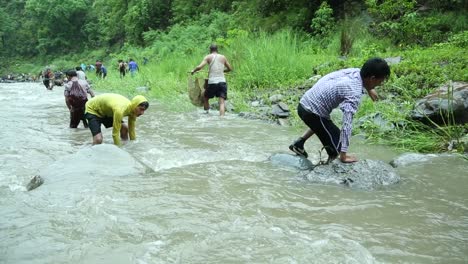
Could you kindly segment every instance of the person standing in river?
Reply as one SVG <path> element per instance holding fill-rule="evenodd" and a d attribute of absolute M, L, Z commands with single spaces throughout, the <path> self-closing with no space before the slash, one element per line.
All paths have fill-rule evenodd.
<path fill-rule="evenodd" d="M 69 80 L 67 84 L 65 84 L 64 89 L 65 102 L 70 112 L 70 128 L 77 128 L 81 120 L 85 128 L 89 126 L 84 116 L 86 102 L 88 101 L 87 94 L 90 94 L 91 98 L 95 96 L 94 92 L 91 89 L 87 81 L 79 78 L 77 71 L 71 71 L 67 72 L 67 77 Z M 76 67 L 81 68 L 82 67 Z"/>
<path fill-rule="evenodd" d="M 323 77 L 304 94 L 300 100 L 297 110 L 299 116 L 309 128 L 305 133 L 290 145 L 289 149 L 297 154 L 306 158 L 308 155 L 304 148 L 304 142 L 314 134 L 317 134 L 328 155 L 328 159 L 327 163 L 338 157 L 342 162 L 347 163 L 356 162 L 357 158 L 347 154 L 351 136 L 353 116 L 358 109 L 362 95 L 367 92 L 373 101 L 379 100 L 375 88 L 390 76 L 390 68 L 385 60 L 378 58 L 373 58 L 366 61 L 361 69 L 355 68 L 342 69 L 328 74 Z M 330 112 L 339 106 L 343 114 L 343 123 L 341 131 L 330 119 Z"/>
<path fill-rule="evenodd" d="M 194 68 L 191 72 L 192 76 L 196 72 L 202 69 L 205 65 L 209 65 L 208 84 L 205 88 L 204 95 L 204 109 L 207 113 L 209 110 L 209 100 L 215 96 L 219 98 L 219 106 L 220 116 L 224 116 L 225 112 L 225 100 L 227 100 L 227 91 L 228 89 L 224 73 L 232 71 L 233 69 L 224 55 L 218 53 L 217 45 L 213 44 L 209 46 L 210 54 L 206 55 L 199 65 Z"/>
<path fill-rule="evenodd" d="M 103 139 L 101 128 L 102 123 L 106 128 L 113 127 L 112 134 L 114 144 L 120 146 L 121 144 L 121 139 L 127 142 L 128 138 L 133 141 L 136 137 L 135 128 L 136 122 L 136 118 L 144 114 L 149 106 L 148 100 L 143 96 L 139 95 L 135 96 L 131 101 L 122 95 L 109 93 L 96 96 L 86 103 L 85 117 L 88 121 L 89 127 L 93 137 L 93 145 L 102 143 Z M 128 126 L 124 123 L 123 118 L 128 115 Z"/>
<path fill-rule="evenodd" d="M 52 72 L 50 68 L 46 68 L 46 70 L 42 73 L 43 83 L 47 90 L 52 90 L 54 85 L 54 76 L 55 76 L 53 72 Z"/>

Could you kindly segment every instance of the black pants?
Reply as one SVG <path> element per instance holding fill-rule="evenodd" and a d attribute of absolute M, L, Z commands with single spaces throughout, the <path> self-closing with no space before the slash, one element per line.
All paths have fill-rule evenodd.
<path fill-rule="evenodd" d="M 89 127 L 87 121 L 84 116 L 85 108 L 83 107 L 81 108 L 73 108 L 73 111 L 70 111 L 70 128 L 77 128 L 80 122 L 81 121 L 82 121 L 85 128 Z"/>
<path fill-rule="evenodd" d="M 341 132 L 339 128 L 330 120 L 319 116 L 313 113 L 306 111 L 300 103 L 297 108 L 299 117 L 303 120 L 306 125 L 317 135 L 328 154 L 330 158 L 334 158 L 338 156 L 341 148 L 340 136 Z"/>

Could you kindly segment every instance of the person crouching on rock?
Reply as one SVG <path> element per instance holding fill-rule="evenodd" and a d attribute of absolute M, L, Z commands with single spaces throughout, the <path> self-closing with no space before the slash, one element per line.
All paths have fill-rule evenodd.
<path fill-rule="evenodd" d="M 297 109 L 299 116 L 309 128 L 303 135 L 289 146 L 289 149 L 297 154 L 307 158 L 308 154 L 304 149 L 304 142 L 314 134 L 317 134 L 328 155 L 328 163 L 339 156 L 340 160 L 345 163 L 356 162 L 358 158 L 348 155 L 347 153 L 351 135 L 353 117 L 358 109 L 362 95 L 367 92 L 373 101 L 379 100 L 375 88 L 390 76 L 390 69 L 386 61 L 380 58 L 373 58 L 366 61 L 361 69 L 355 68 L 342 69 L 328 74 L 323 77 L 304 94 L 301 99 Z M 330 119 L 330 112 L 339 106 L 343 114 L 343 123 L 341 131 Z"/>
<path fill-rule="evenodd" d="M 122 95 L 109 93 L 96 96 L 87 102 L 86 105 L 85 117 L 88 121 L 89 127 L 93 137 L 93 145 L 102 143 L 103 139 L 101 128 L 102 123 L 106 128 L 113 127 L 112 134 L 114 144 L 120 146 L 122 141 L 120 140 L 127 141 L 129 137 L 133 141 L 136 137 L 135 128 L 136 122 L 136 118 L 144 114 L 149 106 L 148 100 L 143 96 L 139 95 L 135 96 L 131 101 Z M 124 123 L 123 118 L 128 115 L 128 126 Z"/>
<path fill-rule="evenodd" d="M 87 81 L 85 80 L 78 79 L 78 75 L 76 71 L 72 70 L 67 72 L 67 76 L 69 81 L 65 84 L 64 91 L 65 101 L 68 108 L 70 112 L 70 128 L 77 128 L 81 120 L 85 128 L 89 127 L 86 120 L 84 117 L 85 109 L 85 105 L 88 100 L 87 94 L 89 93 L 93 98 L 95 95 Z"/>

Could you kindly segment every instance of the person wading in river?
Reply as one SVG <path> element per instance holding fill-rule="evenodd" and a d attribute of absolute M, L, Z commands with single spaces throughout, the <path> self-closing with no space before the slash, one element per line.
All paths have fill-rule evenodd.
<path fill-rule="evenodd" d="M 54 74 L 51 70 L 50 68 L 46 68 L 46 70 L 42 73 L 43 83 L 47 90 L 52 90 L 54 85 Z"/>
<path fill-rule="evenodd" d="M 88 100 L 87 93 L 88 93 L 93 97 L 95 96 L 89 85 L 87 81 L 78 78 L 78 73 L 74 70 L 67 72 L 67 76 L 70 81 L 64 86 L 64 91 L 65 101 L 68 108 L 70 112 L 70 128 L 77 128 L 81 120 L 85 128 L 89 127 L 84 117 L 85 109 L 85 105 Z"/>
<path fill-rule="evenodd" d="M 209 100 L 215 96 L 219 98 L 219 104 L 220 116 L 224 116 L 225 112 L 225 100 L 227 100 L 227 85 L 224 73 L 234 70 L 224 55 L 218 53 L 217 45 L 213 44 L 210 47 L 210 54 L 204 57 L 201 63 L 194 69 L 191 72 L 192 76 L 196 72 L 202 69 L 205 65 L 209 65 L 209 73 L 208 84 L 205 88 L 204 95 L 204 110 L 208 112 L 209 108 Z"/>
<path fill-rule="evenodd" d="M 139 95 L 135 96 L 131 101 L 121 95 L 108 93 L 96 96 L 86 103 L 85 117 L 88 121 L 89 127 L 93 137 L 93 144 L 102 144 L 103 138 L 101 131 L 101 126 L 103 123 L 106 128 L 113 127 L 112 135 L 114 144 L 120 146 L 121 144 L 121 139 L 125 141 L 130 137 L 130 141 L 136 138 L 135 128 L 136 122 L 136 118 L 144 114 L 149 106 L 148 100 L 143 96 Z M 123 121 L 123 117 L 128 116 L 128 127 Z"/>
<path fill-rule="evenodd" d="M 386 61 L 380 58 L 374 58 L 366 61 L 361 69 L 355 68 L 350 68 L 337 71 L 328 74 L 323 77 L 303 95 L 297 109 L 299 116 L 309 128 L 303 135 L 289 146 L 289 149 L 297 154 L 307 158 L 308 154 L 304 149 L 304 142 L 314 134 L 317 134 L 328 155 L 328 163 L 339 156 L 340 160 L 345 163 L 356 162 L 357 158 L 347 154 L 349 144 L 351 135 L 353 117 L 359 107 L 361 97 L 366 91 L 374 102 L 379 99 L 375 90 L 382 82 L 390 76 L 390 69 Z M 341 130 L 330 120 L 330 114 L 334 108 L 339 106 L 343 114 L 343 125 Z"/>

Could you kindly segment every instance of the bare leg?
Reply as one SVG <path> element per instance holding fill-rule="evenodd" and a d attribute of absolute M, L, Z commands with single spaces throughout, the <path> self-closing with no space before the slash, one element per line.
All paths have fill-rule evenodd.
<path fill-rule="evenodd" d="M 102 133 L 98 133 L 100 134 L 95 134 L 97 135 L 93 136 L 93 145 L 101 144 L 103 140 L 103 138 Z"/>
<path fill-rule="evenodd" d="M 129 136 L 128 135 L 128 127 L 124 122 L 121 127 L 120 134 L 120 136 L 123 141 L 127 141 Z"/>
<path fill-rule="evenodd" d="M 204 110 L 207 111 L 209 110 L 209 99 L 208 98 L 204 96 L 203 99 L 204 97 Z"/>
<path fill-rule="evenodd" d="M 220 116 L 224 116 L 225 112 L 225 99 L 221 97 L 219 97 L 219 106 Z"/>

